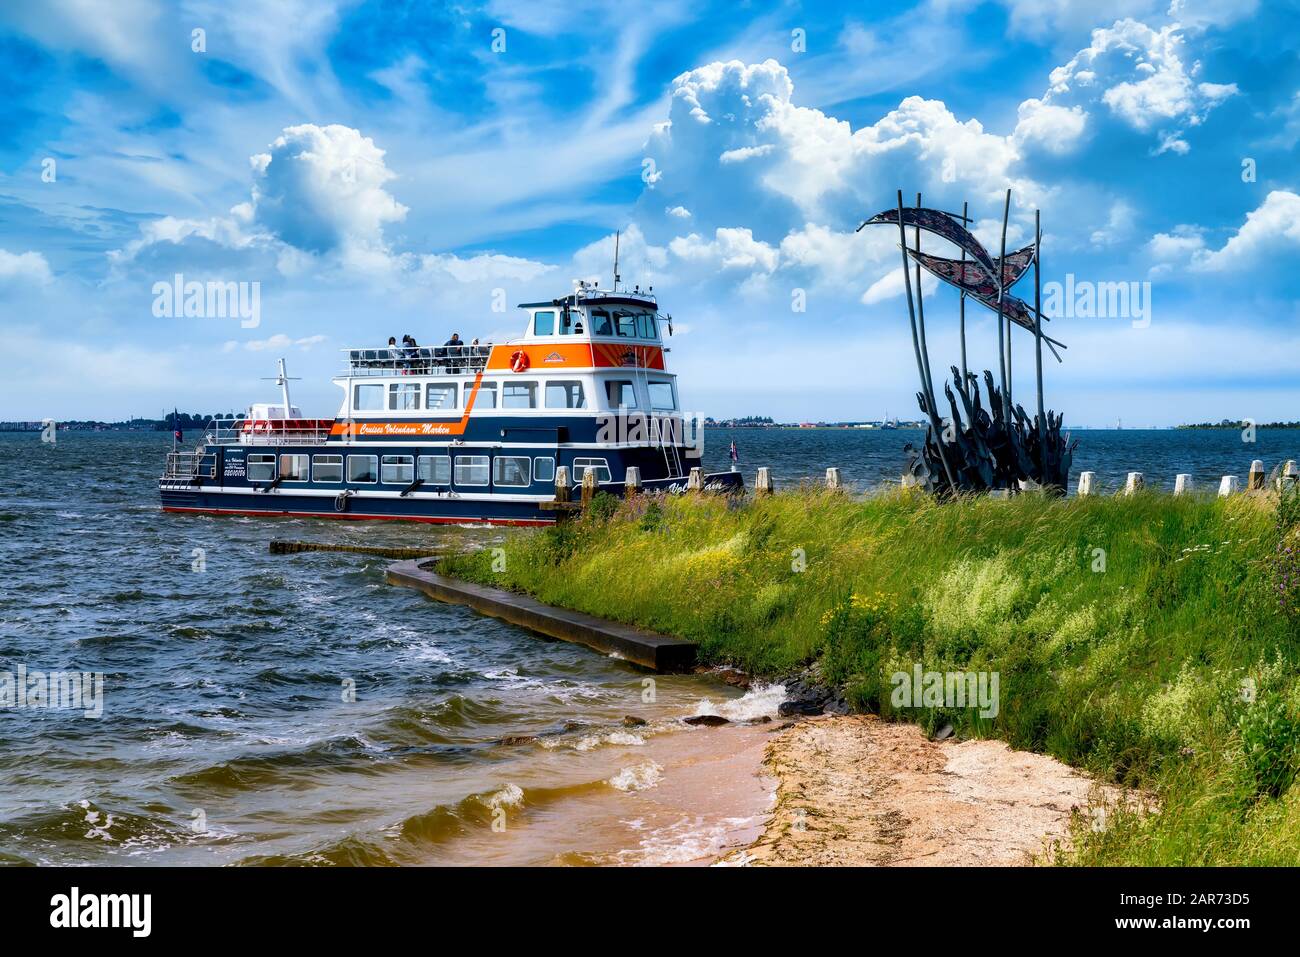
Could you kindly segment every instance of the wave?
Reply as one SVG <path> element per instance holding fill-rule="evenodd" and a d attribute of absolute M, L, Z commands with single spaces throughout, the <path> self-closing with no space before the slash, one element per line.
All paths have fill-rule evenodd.
<path fill-rule="evenodd" d="M 785 700 L 786 694 L 784 684 L 755 684 L 741 698 L 725 700 L 716 704 L 709 698 L 701 699 L 695 711 L 696 715 L 717 715 L 734 722 L 754 721 L 766 718 L 777 718 L 780 704 Z"/>
<path fill-rule="evenodd" d="M 649 761 L 624 768 L 607 781 L 611 786 L 621 791 L 641 791 L 656 787 L 663 776 L 663 767 L 654 761 Z"/>

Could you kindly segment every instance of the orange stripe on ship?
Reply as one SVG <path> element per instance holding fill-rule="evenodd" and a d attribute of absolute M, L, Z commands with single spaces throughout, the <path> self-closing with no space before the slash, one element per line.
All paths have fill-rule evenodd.
<path fill-rule="evenodd" d="M 418 437 L 433 436 L 458 436 L 465 432 L 469 418 L 474 406 L 484 373 L 480 370 L 476 375 L 470 395 L 466 402 L 464 413 L 458 422 L 411 422 L 407 421 L 389 422 L 355 423 L 350 422 L 342 423 L 336 422 L 331 429 L 331 435 L 352 436 Z"/>

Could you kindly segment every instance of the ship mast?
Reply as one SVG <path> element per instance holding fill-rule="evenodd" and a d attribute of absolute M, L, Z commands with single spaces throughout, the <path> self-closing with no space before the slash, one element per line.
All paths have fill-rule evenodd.
<path fill-rule="evenodd" d="M 287 376 L 285 358 L 278 358 L 278 374 L 273 380 L 281 387 L 284 410 L 284 418 L 288 419 L 292 417 L 292 407 L 288 383 L 292 378 Z M 297 377 L 292 377 L 295 381 Z"/>

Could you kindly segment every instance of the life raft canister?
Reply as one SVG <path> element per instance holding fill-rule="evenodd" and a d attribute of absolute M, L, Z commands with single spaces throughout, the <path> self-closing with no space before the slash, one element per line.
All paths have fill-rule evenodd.
<path fill-rule="evenodd" d="M 528 355 L 524 350 L 517 350 L 511 356 L 510 364 L 513 372 L 518 373 L 524 372 L 529 368 L 530 362 Z"/>

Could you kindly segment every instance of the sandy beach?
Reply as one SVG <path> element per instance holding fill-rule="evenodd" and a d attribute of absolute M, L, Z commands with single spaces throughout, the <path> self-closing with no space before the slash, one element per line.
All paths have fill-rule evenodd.
<path fill-rule="evenodd" d="M 931 742 L 916 725 L 888 723 L 870 715 L 812 717 L 778 729 L 767 745 L 762 770 L 776 780 L 775 805 L 761 835 L 752 845 L 725 855 L 718 863 L 727 865 L 812 866 L 968 866 L 1027 865 L 1048 860 L 1053 845 L 1066 839 L 1075 812 L 1096 816 L 1122 796 L 1120 789 L 1103 785 L 1050 757 L 1013 750 L 999 741 Z"/>

